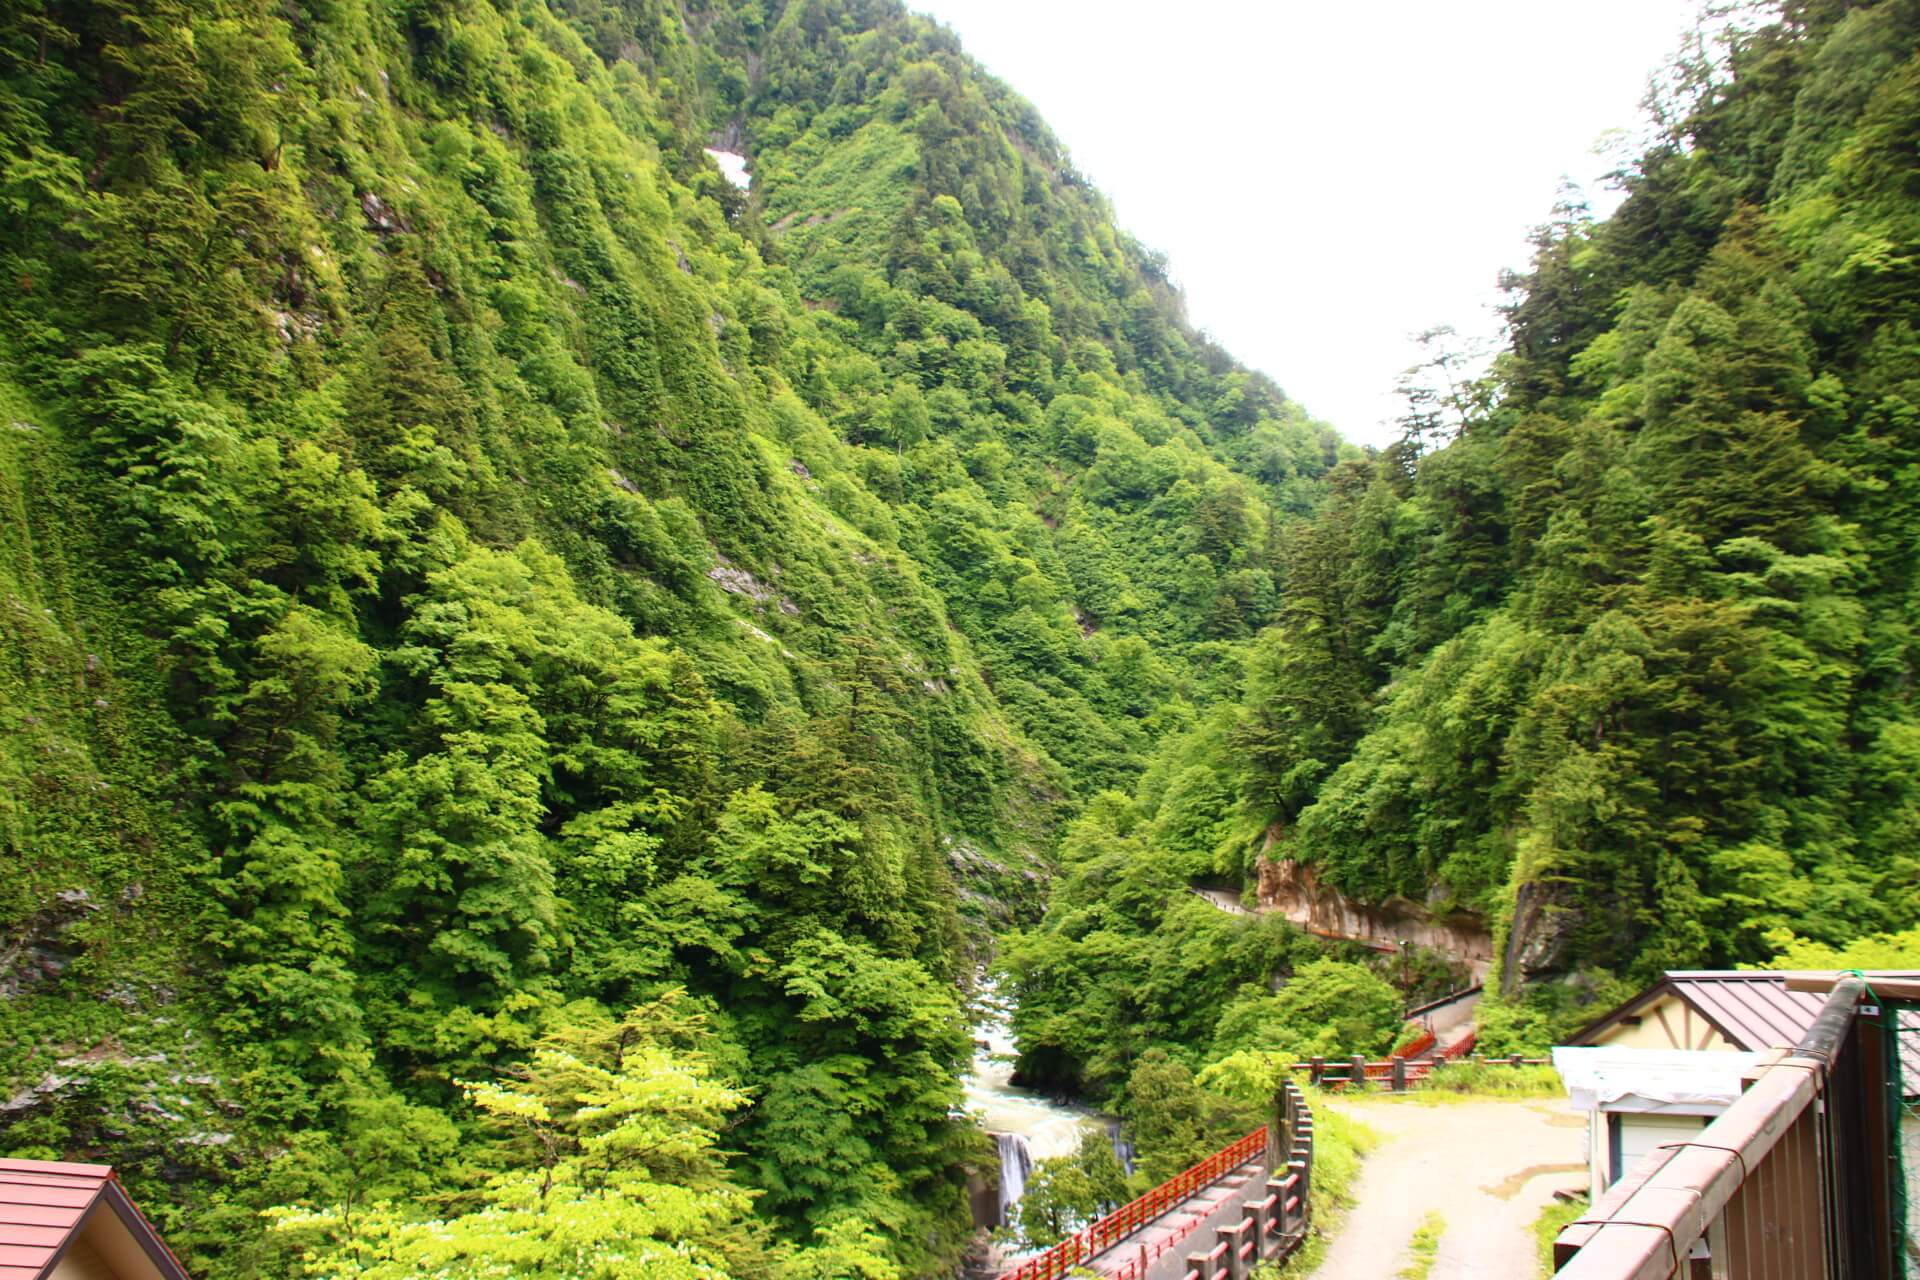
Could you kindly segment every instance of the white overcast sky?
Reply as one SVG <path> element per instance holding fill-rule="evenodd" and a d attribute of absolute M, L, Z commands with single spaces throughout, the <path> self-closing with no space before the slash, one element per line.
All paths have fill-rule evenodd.
<path fill-rule="evenodd" d="M 1354 441 L 1379 444 L 1392 439 L 1395 377 L 1418 357 L 1408 335 L 1440 323 L 1491 334 L 1499 270 L 1526 265 L 1528 229 L 1546 220 L 1563 174 L 1584 185 L 1597 209 L 1606 207 L 1595 143 L 1610 129 L 1640 130 L 1647 77 L 1676 50 L 1697 9 L 1696 0 L 1372 0 L 1368 3 L 1208 0 L 908 0 L 957 31 L 969 53 L 1038 107 L 1084 173 L 1113 200 L 1121 226 L 1169 257 L 1194 322 Z"/>

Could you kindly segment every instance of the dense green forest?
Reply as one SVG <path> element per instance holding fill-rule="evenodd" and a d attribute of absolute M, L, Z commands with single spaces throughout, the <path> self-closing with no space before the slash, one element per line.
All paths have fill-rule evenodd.
<path fill-rule="evenodd" d="M 1363 902 L 1405 899 L 1487 920 L 1501 947 L 1488 1043 L 1539 1044 L 1593 1002 L 1664 967 L 1804 956 L 1909 924 L 1920 911 L 1920 720 L 1911 709 L 1920 470 L 1920 4 L 1797 3 L 1677 62 L 1613 217 L 1559 208 L 1510 291 L 1510 345 L 1484 380 L 1416 395 L 1400 446 L 1359 451 L 1190 326 L 1164 260 L 1128 238 L 1033 110 L 895 0 L 24 0 L 0 11 L 0 999 L 0 1153 L 112 1162 L 198 1276 L 496 1275 L 883 1279 L 949 1273 L 971 1238 L 964 1180 L 993 1150 L 960 1109 L 972 974 L 990 956 L 1008 975 L 1026 1075 L 1112 1106 L 1132 1124 L 1148 1178 L 1249 1122 L 1277 1056 L 1386 1049 L 1405 997 L 1457 978 L 1442 955 L 1392 965 L 1186 892 L 1243 885 L 1283 858 Z M 750 192 L 723 178 L 706 146 L 749 156 Z M 1112 1199 L 1114 1169 L 1094 1143 L 1080 1172 Z"/>
<path fill-rule="evenodd" d="M 1618 174 L 1625 202 L 1601 222 L 1571 197 L 1535 232 L 1532 269 L 1507 281 L 1508 342 L 1484 378 L 1462 381 L 1444 343 L 1414 376 L 1400 445 L 1337 465 L 1313 519 L 1281 527 L 1279 617 L 1238 653 L 1236 687 L 1161 751 L 1138 785 L 1087 806 L 1060 846 L 1063 865 L 1046 922 L 1005 949 L 1023 998 L 1017 1028 L 1029 1075 L 1114 1096 L 1143 1053 L 1168 1049 L 1196 1068 L 1236 1055 L 1378 1047 L 1378 1028 L 1335 1033 L 1301 1001 L 1265 991 L 1266 956 L 1183 974 L 1221 924 L 1201 910 L 1159 910 L 1185 880 L 1289 859 L 1355 900 L 1477 915 L 1494 929 L 1496 998 L 1482 1010 L 1482 1045 L 1534 1051 L 1663 970 L 1869 954 L 1920 962 L 1920 716 L 1913 705 L 1920 533 L 1920 56 L 1920 5 L 1810 2 L 1735 11 L 1721 41 L 1701 38 L 1656 82 L 1648 147 Z M 1905 936 L 1846 953 L 1846 943 L 1904 930 Z"/>
<path fill-rule="evenodd" d="M 140 0 L 43 0 L 0 14 L 0 654 L 0 1151 L 113 1162 L 199 1276 L 470 1274 L 827 1277 L 941 1272 L 971 1237 L 963 1179 L 992 1149 L 959 1110 L 967 985 L 996 928 L 1037 913 L 1058 830 L 1088 795 L 1133 784 L 1159 740 L 1193 725 L 1279 604 L 1279 529 L 1316 506 L 1328 471 L 1355 451 L 1189 327 L 1160 260 L 1125 237 L 1030 108 L 964 58 L 950 34 L 890 3 Z M 752 154 L 754 192 L 737 192 L 702 150 L 723 139 Z"/>

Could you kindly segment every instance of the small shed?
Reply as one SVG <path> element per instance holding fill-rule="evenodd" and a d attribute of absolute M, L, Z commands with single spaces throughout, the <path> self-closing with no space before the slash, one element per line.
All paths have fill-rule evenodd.
<path fill-rule="evenodd" d="M 1662 1050 L 1609 1045 L 1597 1047 L 1555 1047 L 1552 1059 L 1566 1086 L 1572 1106 L 1588 1113 L 1589 1194 L 1595 1201 L 1645 1157 L 1664 1144 L 1690 1139 L 1741 1095 L 1743 1077 L 1764 1055 L 1738 1051 Z"/>
<path fill-rule="evenodd" d="M 189 1280 L 188 1276 L 108 1166 L 0 1158 L 0 1280 Z"/>
<path fill-rule="evenodd" d="M 1762 1050 L 1793 1047 L 1808 1033 L 1826 1000 L 1822 993 L 1789 990 L 1790 979 L 1833 979 L 1832 972 L 1744 971 L 1669 971 L 1659 980 L 1569 1037 L 1565 1047 L 1555 1049 L 1555 1060 L 1577 1108 L 1589 1112 L 1590 1187 L 1595 1200 L 1652 1150 L 1695 1134 L 1737 1098 L 1745 1070 Z M 1920 1081 L 1920 1035 L 1901 1035 L 1906 1082 Z M 1867 980 L 1920 977 L 1911 970 L 1867 973 Z M 1903 1031 L 1915 1015 L 1902 1017 Z"/>

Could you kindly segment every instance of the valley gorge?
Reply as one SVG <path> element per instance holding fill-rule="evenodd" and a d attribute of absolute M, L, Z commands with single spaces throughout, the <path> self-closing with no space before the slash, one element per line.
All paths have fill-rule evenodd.
<path fill-rule="evenodd" d="M 110 1164 L 195 1277 L 663 1277 L 667 1280 L 908 1280 L 1043 1246 L 1260 1124 L 1284 1062 L 1384 1055 L 1410 1038 L 1405 1010 L 1482 980 L 1481 1047 L 1532 1056 L 1668 969 L 1840 962 L 1865 942 L 1920 958 L 1920 713 L 1914 706 L 1920 578 L 1920 5 L 1816 0 L 1742 9 L 1720 45 L 1677 54 L 1612 213 L 1543 207 L 1529 266 L 1506 281 L 1504 350 L 1440 411 L 1416 394 L 1396 443 L 1362 447 L 1217 344 L 1189 316 L 1167 259 L 1135 240 L 1033 107 L 968 56 L 954 32 L 890 0 L 33 0 L 0 8 L 0 1003 L 0 1157 Z"/>

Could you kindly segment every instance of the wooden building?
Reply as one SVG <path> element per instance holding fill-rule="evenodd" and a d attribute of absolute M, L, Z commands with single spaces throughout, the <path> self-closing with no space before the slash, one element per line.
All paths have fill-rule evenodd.
<path fill-rule="evenodd" d="M 188 1280 L 188 1275 L 106 1165 L 0 1159 L 0 1280 Z"/>
<path fill-rule="evenodd" d="M 1920 1275 L 1920 1197 L 1911 1181 L 1919 1159 L 1920 973 L 1673 972 L 1579 1032 L 1555 1054 L 1571 1090 L 1595 1116 L 1594 1181 L 1605 1193 L 1555 1241 L 1556 1277 L 1574 1280 L 1889 1280 Z M 1634 1133 L 1646 1120 L 1635 1112 L 1668 1113 L 1657 1132 Z"/>
<path fill-rule="evenodd" d="M 1693 1137 L 1740 1095 L 1739 1083 L 1759 1052 L 1799 1043 L 1819 1016 L 1825 995 L 1791 988 L 1823 975 L 1780 971 L 1669 971 L 1660 979 L 1568 1038 L 1567 1046 L 1645 1051 L 1612 1056 L 1615 1097 L 1598 1101 L 1590 1113 L 1589 1153 L 1592 1193 L 1596 1198 L 1660 1145 Z M 1920 1039 L 1901 1048 L 1909 1063 L 1907 1080 L 1920 1080 Z M 1645 1087 L 1636 1089 L 1629 1064 L 1636 1056 L 1644 1060 Z M 1868 981 L 1912 979 L 1920 975 L 1905 971 L 1868 974 Z M 1714 1080 L 1714 1059 L 1725 1055 L 1724 1080 Z"/>

